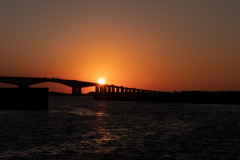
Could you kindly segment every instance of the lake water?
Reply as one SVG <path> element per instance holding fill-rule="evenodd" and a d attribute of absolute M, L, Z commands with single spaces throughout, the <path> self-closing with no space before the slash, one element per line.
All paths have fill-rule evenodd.
<path fill-rule="evenodd" d="M 195 160 L 199 159 L 234 160 L 240 159 L 240 105 L 188 104 L 176 104 L 141 102 L 98 101 L 96 101 L 89 97 L 49 97 L 49 111 L 0 111 L 0 159 L 16 159 L 20 158 L 27 159 L 152 159 L 175 160 Z"/>

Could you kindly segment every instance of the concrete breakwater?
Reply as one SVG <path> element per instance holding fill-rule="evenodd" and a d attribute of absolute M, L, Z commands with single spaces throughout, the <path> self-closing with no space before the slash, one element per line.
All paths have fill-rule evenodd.
<path fill-rule="evenodd" d="M 48 88 L 0 88 L 0 110 L 47 110 L 48 108 Z"/>

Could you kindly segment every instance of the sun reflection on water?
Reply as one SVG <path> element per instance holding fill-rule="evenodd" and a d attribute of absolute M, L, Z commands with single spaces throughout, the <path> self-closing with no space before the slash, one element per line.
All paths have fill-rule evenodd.
<path fill-rule="evenodd" d="M 114 150 L 115 147 L 111 146 L 110 145 L 111 141 L 114 141 L 114 137 L 111 131 L 111 124 L 109 121 L 108 117 L 107 108 L 105 102 L 99 102 L 98 105 L 98 109 L 96 119 L 96 124 L 94 124 L 95 134 L 96 135 L 94 140 L 96 143 L 98 147 L 95 153 L 98 154 L 104 154 L 109 153 Z"/>

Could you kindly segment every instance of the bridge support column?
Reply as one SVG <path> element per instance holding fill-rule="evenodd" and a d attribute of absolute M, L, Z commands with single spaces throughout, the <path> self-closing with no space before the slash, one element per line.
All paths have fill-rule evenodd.
<path fill-rule="evenodd" d="M 122 85 L 121 88 L 121 93 L 124 93 L 124 89 Z"/>
<path fill-rule="evenodd" d="M 107 86 L 106 89 L 107 87 L 107 92 L 111 92 L 111 86 Z"/>
<path fill-rule="evenodd" d="M 136 93 L 136 89 L 135 88 L 131 91 L 134 93 Z"/>
<path fill-rule="evenodd" d="M 95 92 L 98 92 L 96 93 L 100 92 L 100 86 L 96 85 L 98 86 L 95 86 Z"/>
<path fill-rule="evenodd" d="M 72 87 L 72 94 L 75 95 L 81 95 L 82 94 L 81 87 Z"/>
<path fill-rule="evenodd" d="M 29 88 L 29 85 L 18 85 L 18 88 Z"/>
<path fill-rule="evenodd" d="M 115 86 L 113 85 L 111 85 L 111 92 L 114 93 L 115 93 Z"/>
<path fill-rule="evenodd" d="M 105 93 L 106 91 L 106 86 L 105 85 L 101 85 L 100 87 L 100 91 L 101 93 Z"/>

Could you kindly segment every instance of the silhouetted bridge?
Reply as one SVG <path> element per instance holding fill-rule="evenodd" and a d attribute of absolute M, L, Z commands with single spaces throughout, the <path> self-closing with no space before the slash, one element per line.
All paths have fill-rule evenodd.
<path fill-rule="evenodd" d="M 1 77 L 0 75 L 0 82 L 9 84 L 16 85 L 20 88 L 29 88 L 29 86 L 36 84 L 47 82 L 51 82 L 58 83 L 68 86 L 72 88 L 72 94 L 75 95 L 79 95 L 82 93 L 81 89 L 85 87 L 88 87 L 95 86 L 95 95 L 104 95 L 127 96 L 133 95 L 137 96 L 141 95 L 141 97 L 158 97 L 159 92 L 155 91 L 145 90 L 120 86 L 111 85 L 103 84 L 103 85 L 98 83 L 81 81 L 74 80 L 70 80 L 55 78 L 50 78 L 42 77 L 44 78 L 24 77 Z"/>
<path fill-rule="evenodd" d="M 25 105 L 25 101 L 21 102 L 25 95 L 21 95 L 21 90 L 27 95 L 31 93 L 37 94 L 34 92 L 43 92 L 44 97 L 39 100 L 39 96 L 34 98 L 40 103 L 35 105 L 42 105 L 42 99 L 47 101 L 44 101 L 46 105 L 44 108 L 48 105 L 46 96 L 45 91 L 44 92 L 40 89 L 36 89 L 36 91 L 31 89 L 25 89 L 32 85 L 46 82 L 50 82 L 59 83 L 68 86 L 72 88 L 72 95 L 81 95 L 81 88 L 95 86 L 95 92 L 91 93 L 94 99 L 113 100 L 148 101 L 155 101 L 167 103 L 203 103 L 208 104 L 212 103 L 217 104 L 240 104 L 240 91 L 227 91 L 229 92 L 223 91 L 216 92 L 202 91 L 193 91 L 171 92 L 163 92 L 131 88 L 121 86 L 109 85 L 106 84 L 102 85 L 98 83 L 88 82 L 82 81 L 61 79 L 55 78 L 42 78 L 20 77 L 0 77 L 0 82 L 10 84 L 17 85 L 19 88 L 24 88 L 19 90 L 20 94 L 16 94 L 15 100 L 20 101 L 19 103 Z M 0 95 L 0 102 L 3 103 L 2 101 L 6 100 L 6 105 L 10 104 L 9 97 L 11 98 L 16 90 L 17 89 L 2 89 L 2 98 Z M 26 102 L 28 104 L 28 101 L 32 102 L 30 95 Z M 9 95 L 7 99 L 3 98 L 7 96 L 5 95 Z M 0 109 L 4 105 L 0 104 Z M 32 103 L 28 106 L 32 107 Z M 15 103 L 13 106 L 16 107 Z M 39 108 L 39 106 L 36 107 Z"/>

